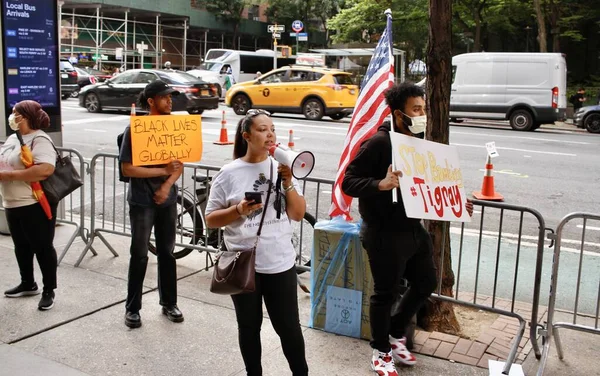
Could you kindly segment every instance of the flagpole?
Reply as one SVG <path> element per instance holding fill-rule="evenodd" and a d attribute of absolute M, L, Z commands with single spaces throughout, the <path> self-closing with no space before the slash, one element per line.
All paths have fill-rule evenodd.
<path fill-rule="evenodd" d="M 392 171 L 397 171 L 397 169 L 395 159 L 393 143 L 391 142 L 392 148 L 391 146 L 392 167 Z M 397 205 L 398 201 L 398 188 L 393 188 L 392 191 L 392 203 Z M 392 132 L 396 133 L 393 121 L 393 113 L 391 112 L 389 117 L 391 130 L 390 131 L 390 137 Z"/>
<path fill-rule="evenodd" d="M 391 29 L 390 31 L 389 39 L 390 43 L 389 50 L 390 48 L 390 57 L 393 67 L 394 63 L 393 46 L 393 41 L 391 33 Z M 398 201 L 398 188 L 392 188 L 392 203 L 397 205 Z M 391 153 L 392 161 L 392 171 L 397 171 L 396 162 L 395 163 L 393 143 L 392 145 Z M 389 120 L 390 122 L 390 132 L 395 132 L 393 117 L 393 112 L 390 112 Z M 386 18 L 392 18 L 392 12 L 389 8 L 384 11 Z"/>

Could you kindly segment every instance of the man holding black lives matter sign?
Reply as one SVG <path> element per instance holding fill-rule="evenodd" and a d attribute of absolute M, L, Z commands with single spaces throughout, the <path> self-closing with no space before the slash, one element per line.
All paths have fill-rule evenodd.
<path fill-rule="evenodd" d="M 125 321 L 126 327 L 137 328 L 141 326 L 140 310 L 142 306 L 142 291 L 148 260 L 148 244 L 153 226 L 155 231 L 158 266 L 158 281 L 161 310 L 171 322 L 182 322 L 184 318 L 177 305 L 177 288 L 176 261 L 173 255 L 176 233 L 177 209 L 176 201 L 177 193 L 176 182 L 183 170 L 183 162 L 200 161 L 202 150 L 200 116 L 179 116 L 171 115 L 172 105 L 172 96 L 180 93 L 162 81 L 158 80 L 147 85 L 139 99 L 142 108 L 149 111 L 149 116 L 132 116 L 130 126 L 125 129 L 119 157 L 123 176 L 131 178 L 127 199 L 129 204 L 132 240 L 131 241 Z"/>
<path fill-rule="evenodd" d="M 436 287 L 436 275 L 431 238 L 421 223 L 421 218 L 466 221 L 472 213 L 472 203 L 466 200 L 456 150 L 451 147 L 423 140 L 427 123 L 423 89 L 410 83 L 391 86 L 384 96 L 392 114 L 392 122 L 383 122 L 375 134 L 363 144 L 346 170 L 342 185 L 343 192 L 350 196 L 359 198 L 359 211 L 363 220 L 361 228 L 361 241 L 368 255 L 374 283 L 374 292 L 370 300 L 370 319 L 373 354 L 371 362 L 372 369 L 380 375 L 397 376 L 395 364 L 414 365 L 417 361 L 407 348 L 405 334 L 410 321 Z M 410 285 L 400 299 L 397 311 L 392 313 L 392 308 L 402 289 L 402 278 L 408 279 Z M 394 204 L 392 191 L 399 188 L 402 194 Z"/>

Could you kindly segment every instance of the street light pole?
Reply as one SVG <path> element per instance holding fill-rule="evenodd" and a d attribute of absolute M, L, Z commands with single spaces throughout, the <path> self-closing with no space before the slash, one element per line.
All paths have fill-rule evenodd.
<path fill-rule="evenodd" d="M 529 26 L 528 26 L 525 28 L 526 32 L 526 52 L 529 52 L 529 35 L 531 29 L 533 29 Z"/>

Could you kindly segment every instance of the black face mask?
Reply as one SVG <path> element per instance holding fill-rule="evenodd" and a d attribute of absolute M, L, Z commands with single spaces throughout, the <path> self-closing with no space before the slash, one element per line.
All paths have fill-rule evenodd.
<path fill-rule="evenodd" d="M 423 133 L 415 134 L 414 133 L 414 137 L 422 139 L 425 139 L 425 132 L 421 132 Z"/>

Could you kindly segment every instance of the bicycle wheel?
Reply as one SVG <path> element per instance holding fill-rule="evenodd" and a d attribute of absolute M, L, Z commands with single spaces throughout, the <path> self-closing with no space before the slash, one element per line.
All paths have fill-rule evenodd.
<path fill-rule="evenodd" d="M 201 242 L 203 235 L 203 225 L 201 215 L 193 201 L 178 194 L 177 201 L 177 211 L 176 234 L 175 243 L 191 244 L 195 245 Z M 177 259 L 183 258 L 189 254 L 194 250 L 193 248 L 176 246 L 173 252 L 174 257 Z M 149 251 L 155 255 L 157 254 L 155 245 L 151 242 L 149 244 Z"/>
<path fill-rule="evenodd" d="M 313 242 L 314 227 L 316 220 L 312 214 L 306 212 L 302 221 L 303 222 L 293 222 L 293 226 L 294 230 L 292 236 L 292 242 L 296 251 L 298 264 L 310 267 L 311 265 L 311 254 Z M 301 274 L 305 272 L 304 270 L 298 270 L 296 274 Z"/>

